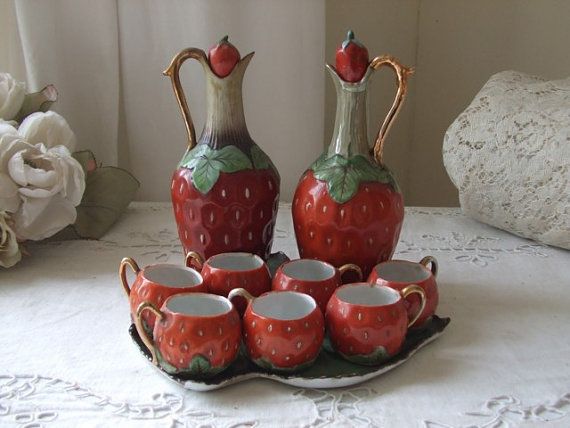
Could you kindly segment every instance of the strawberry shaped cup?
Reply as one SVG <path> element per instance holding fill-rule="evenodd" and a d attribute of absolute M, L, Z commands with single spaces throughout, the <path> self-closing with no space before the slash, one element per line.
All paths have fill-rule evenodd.
<path fill-rule="evenodd" d="M 201 273 L 205 284 L 209 292 L 215 294 L 227 297 L 231 290 L 237 288 L 243 288 L 255 297 L 271 289 L 271 278 L 269 270 L 264 261 L 258 256 L 254 254 L 241 252 L 217 254 L 204 261 L 197 252 L 189 251 L 186 257 L 186 264 L 196 267 Z M 242 299 L 237 299 L 233 303 L 241 315 L 245 310 L 246 304 Z"/>
<path fill-rule="evenodd" d="M 397 291 L 391 288 L 367 283 L 354 283 L 339 287 L 329 301 L 326 313 L 326 323 L 328 333 L 333 349 L 344 358 L 357 364 L 370 365 L 380 364 L 394 356 L 399 352 L 404 342 L 409 325 L 413 324 L 422 313 L 425 306 L 425 294 L 421 287 L 414 285 L 409 286 L 401 291 Z M 409 322 L 403 299 L 412 294 L 419 294 L 421 301 L 420 312 Z"/>
<path fill-rule="evenodd" d="M 252 296 L 244 289 L 233 289 L 228 296 L 231 301 L 238 296 L 248 299 L 248 305 L 243 318 L 244 341 L 250 358 L 254 363 L 263 368 L 272 371 L 292 372 L 301 370 L 310 366 L 319 354 L 324 336 L 324 320 L 323 315 L 313 298 L 303 293 L 289 291 L 275 292 L 267 292 L 256 298 Z"/>
<path fill-rule="evenodd" d="M 225 38 L 218 45 L 210 50 L 210 60 L 202 50 L 194 48 L 185 49 L 175 56 L 164 74 L 171 78 L 175 94 L 184 118 L 188 135 L 188 148 L 172 177 L 171 196 L 180 239 L 186 252 L 197 251 L 202 257 L 207 258 L 218 253 L 239 251 L 255 253 L 266 260 L 270 253 L 278 205 L 280 180 L 279 174 L 269 158 L 252 139 L 246 126 L 242 99 L 242 84 L 244 73 L 254 53 L 249 54 L 240 60 L 238 51 Z M 179 70 L 183 62 L 191 57 L 201 63 L 206 74 L 207 90 L 207 116 L 201 135 L 197 141 L 194 127 L 179 77 Z"/>
<path fill-rule="evenodd" d="M 136 311 L 140 304 L 144 302 L 149 302 L 158 307 L 162 305 L 168 297 L 176 294 L 192 292 L 208 292 L 201 275 L 195 270 L 191 268 L 169 264 L 156 264 L 140 269 L 135 260 L 129 257 L 125 257 L 121 262 L 119 268 L 119 274 L 123 288 L 129 298 L 131 317 L 133 321 L 136 317 Z M 143 316 L 142 320 L 146 331 L 152 332 L 155 322 L 155 318 L 154 314 L 147 312 Z M 127 266 L 131 268 L 137 276 L 131 287 L 128 283 L 126 270 Z"/>
<path fill-rule="evenodd" d="M 338 286 L 342 285 L 342 275 L 346 272 L 353 271 L 361 282 L 362 278 L 362 273 L 359 267 L 353 264 L 347 264 L 337 268 L 328 263 L 317 260 L 309 259 L 299 259 L 286 262 L 278 268 L 272 282 L 272 289 L 276 291 L 296 291 L 307 294 L 314 298 L 322 312 L 325 312 L 328 301 Z"/>
<path fill-rule="evenodd" d="M 183 374 L 197 378 L 214 376 L 229 366 L 238 355 L 241 338 L 241 322 L 233 305 L 225 297 L 202 293 L 188 293 L 173 296 L 166 300 L 160 309 L 148 302 L 141 303 L 136 312 L 136 327 L 139 335 L 151 353 L 153 364 L 158 365 L 165 371 L 171 374 Z M 144 329 L 141 317 L 147 312 L 151 313 L 157 318 L 151 338 Z"/>
<path fill-rule="evenodd" d="M 397 243 L 403 221 L 404 207 L 402 195 L 392 174 L 382 162 L 382 148 L 389 129 L 402 104 L 411 70 L 401 65 L 391 56 L 375 57 L 367 67 L 363 77 L 356 82 L 345 81 L 339 74 L 338 66 L 345 67 L 340 59 L 336 69 L 326 64 L 336 86 L 337 102 L 335 126 L 330 146 L 310 167 L 301 178 L 294 195 L 292 209 L 295 233 L 300 256 L 325 261 L 335 266 L 351 263 L 358 264 L 366 277 L 377 263 L 390 259 Z M 390 111 L 380 129 L 374 148 L 374 156 L 371 156 L 367 137 L 366 106 L 367 86 L 372 72 L 386 64 L 397 74 L 398 90 Z"/>
<path fill-rule="evenodd" d="M 370 274 L 367 280 L 368 282 L 389 287 L 399 291 L 413 284 L 420 286 L 424 290 L 426 297 L 426 303 L 424 311 L 410 327 L 422 327 L 434 315 L 438 304 L 439 298 L 436 280 L 438 268 L 437 260 L 431 256 L 425 256 L 420 262 L 416 263 L 404 260 L 391 260 L 376 265 Z M 420 310 L 420 300 L 417 295 L 411 295 L 405 302 L 409 319 L 413 319 Z M 427 267 L 431 264 L 431 269 Z"/>

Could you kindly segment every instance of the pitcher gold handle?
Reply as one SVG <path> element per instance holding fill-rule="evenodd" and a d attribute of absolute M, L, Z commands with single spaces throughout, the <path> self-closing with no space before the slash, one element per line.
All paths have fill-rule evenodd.
<path fill-rule="evenodd" d="M 203 66 L 208 64 L 206 53 L 202 50 L 197 48 L 187 48 L 175 55 L 167 69 L 162 74 L 170 77 L 175 95 L 184 120 L 188 136 L 188 148 L 191 149 L 196 145 L 196 133 L 187 102 L 186 97 L 180 82 L 179 72 L 182 65 L 186 60 L 191 58 L 199 61 Z"/>
<path fill-rule="evenodd" d="M 414 72 L 413 68 L 406 67 L 399 63 L 393 56 L 385 55 L 376 57 L 371 61 L 370 66 L 374 71 L 385 65 L 393 69 L 396 75 L 398 88 L 392 105 L 379 130 L 373 149 L 373 154 L 375 159 L 378 164 L 382 164 L 383 146 L 387 135 L 395 118 L 396 118 L 400 110 L 407 91 L 408 77 Z"/>

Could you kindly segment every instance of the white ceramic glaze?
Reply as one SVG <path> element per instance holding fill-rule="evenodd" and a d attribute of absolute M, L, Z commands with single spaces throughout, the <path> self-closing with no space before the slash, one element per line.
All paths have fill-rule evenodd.
<path fill-rule="evenodd" d="M 281 292 L 269 292 L 255 299 L 252 303 L 252 308 L 253 312 L 264 317 L 279 320 L 294 320 L 303 318 L 310 314 L 316 307 L 316 301 L 311 297 L 302 293 L 287 291 Z"/>
<path fill-rule="evenodd" d="M 155 264 L 145 268 L 143 274 L 146 279 L 152 282 L 170 287 L 189 287 L 197 285 L 203 282 L 202 276 L 198 272 L 191 268 L 187 267 L 170 264 Z"/>
<path fill-rule="evenodd" d="M 203 293 L 189 293 L 187 294 L 179 294 L 173 296 L 166 301 L 166 306 L 169 311 L 176 313 L 180 313 L 185 315 L 205 317 L 206 316 L 216 316 L 224 314 L 230 311 L 232 307 L 232 305 L 229 300 L 221 296 Z"/>
<path fill-rule="evenodd" d="M 298 259 L 286 263 L 283 267 L 283 273 L 288 277 L 304 281 L 322 281 L 330 278 L 334 276 L 336 272 L 335 268 L 329 264 L 318 260 L 308 259 Z"/>
<path fill-rule="evenodd" d="M 385 262 L 375 266 L 375 269 L 378 277 L 390 282 L 413 283 L 425 281 L 432 274 L 431 271 L 421 264 L 407 261 L 402 261 L 393 261 Z"/>
<path fill-rule="evenodd" d="M 393 289 L 385 286 L 372 285 L 368 283 L 355 283 L 344 286 L 336 291 L 338 299 L 349 304 L 367 306 L 383 306 L 393 304 L 399 301 L 401 297 L 399 293 Z"/>
<path fill-rule="evenodd" d="M 234 271 L 248 271 L 260 268 L 264 263 L 262 259 L 258 256 L 250 253 L 240 252 L 236 252 L 234 253 L 224 253 L 213 256 L 208 260 L 208 264 L 213 268 L 218 269 Z"/>

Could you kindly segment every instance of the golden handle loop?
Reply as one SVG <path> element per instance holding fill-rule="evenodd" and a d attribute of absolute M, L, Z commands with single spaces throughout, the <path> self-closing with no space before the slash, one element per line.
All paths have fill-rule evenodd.
<path fill-rule="evenodd" d="M 127 280 L 126 271 L 126 266 L 129 265 L 136 275 L 141 271 L 138 265 L 135 260 L 130 257 L 126 257 L 122 259 L 119 268 L 119 274 L 121 281 L 123 287 L 128 297 L 130 294 L 130 287 Z"/>
<path fill-rule="evenodd" d="M 371 61 L 370 66 L 372 69 L 376 70 L 385 65 L 393 69 L 396 74 L 398 88 L 392 105 L 379 130 L 373 150 L 374 157 L 378 164 L 382 164 L 382 155 L 384 142 L 394 120 L 399 112 L 405 97 L 407 90 L 407 79 L 414 72 L 413 68 L 406 67 L 399 63 L 393 56 L 386 55 L 376 57 Z"/>
<path fill-rule="evenodd" d="M 401 293 L 404 299 L 408 297 L 411 294 L 416 293 L 420 295 L 421 302 L 420 303 L 420 308 L 418 312 L 408 324 L 408 328 L 416 322 L 420 317 L 424 311 L 426 304 L 426 297 L 425 292 L 419 285 L 413 284 L 408 286 L 401 291 Z"/>
<path fill-rule="evenodd" d="M 175 95 L 181 111 L 185 124 L 188 136 L 188 148 L 191 149 L 196 145 L 196 135 L 194 126 L 183 88 L 182 87 L 180 81 L 179 73 L 181 65 L 188 59 L 192 58 L 197 60 L 203 64 L 207 63 L 207 56 L 203 50 L 196 48 L 187 48 L 178 53 L 172 60 L 167 69 L 162 74 L 170 77 Z"/>
<path fill-rule="evenodd" d="M 341 277 L 346 272 L 350 270 L 354 271 L 357 275 L 358 279 L 358 281 L 362 281 L 363 277 L 363 273 L 361 268 L 357 265 L 348 263 L 350 264 L 347 264 L 343 265 L 337 269 L 339 270 Z"/>
<path fill-rule="evenodd" d="M 185 261 L 185 266 L 188 267 L 192 267 L 192 263 L 196 268 L 199 272 L 202 268 L 204 263 L 204 258 L 198 253 L 194 251 L 190 251 L 186 254 Z"/>
<path fill-rule="evenodd" d="M 239 296 L 244 298 L 247 300 L 248 304 L 256 298 L 248 292 L 248 291 L 243 288 L 235 288 L 230 291 L 228 295 L 228 300 L 232 301 L 235 297 Z"/>
<path fill-rule="evenodd" d="M 438 269 L 438 263 L 435 257 L 431 256 L 428 255 L 421 259 L 419 263 L 426 267 L 431 263 L 431 271 L 435 279 L 437 277 Z"/>
<path fill-rule="evenodd" d="M 154 365 L 158 365 L 158 361 L 155 348 L 153 340 L 144 329 L 142 321 L 142 314 L 145 310 L 149 310 L 156 315 L 156 322 L 160 321 L 164 316 L 162 312 L 158 309 L 150 302 L 142 302 L 139 306 L 136 313 L 135 324 L 136 328 L 141 339 L 151 354 L 152 358 L 152 362 Z"/>

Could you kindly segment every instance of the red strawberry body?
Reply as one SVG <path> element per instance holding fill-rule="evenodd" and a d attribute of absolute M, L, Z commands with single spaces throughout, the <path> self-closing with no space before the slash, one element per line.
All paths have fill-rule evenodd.
<path fill-rule="evenodd" d="M 317 306 L 313 311 L 303 318 L 291 320 L 282 320 L 269 318 L 258 314 L 254 311 L 250 303 L 245 312 L 243 320 L 244 339 L 250 358 L 260 366 L 272 369 L 283 370 L 293 370 L 310 363 L 318 357 L 324 337 L 324 316 Z"/>
<path fill-rule="evenodd" d="M 336 70 L 339 76 L 344 80 L 351 83 L 358 82 L 362 79 L 369 65 L 369 57 L 367 49 L 359 41 L 354 38 L 354 33 L 349 31 L 346 39 L 338 48 L 336 54 Z"/>
<path fill-rule="evenodd" d="M 209 50 L 208 57 L 211 69 L 217 76 L 222 78 L 228 76 L 240 59 L 239 51 L 235 47 L 235 46 L 228 41 L 228 36 L 225 36 L 214 46 Z"/>
<path fill-rule="evenodd" d="M 340 299 L 338 294 L 339 290 L 356 286 L 351 284 L 340 287 L 328 302 L 326 314 L 326 322 L 328 334 L 334 349 L 348 359 L 365 364 L 377 364 L 393 356 L 399 352 L 405 339 L 408 318 L 406 310 L 402 302 L 378 306 L 350 304 Z"/>
<path fill-rule="evenodd" d="M 165 370 L 175 373 L 182 372 L 194 375 L 212 375 L 222 370 L 232 363 L 237 356 L 241 339 L 241 323 L 235 308 L 222 315 L 198 317 L 172 312 L 163 306 L 162 311 L 164 315 L 161 321 L 155 323 L 153 334 L 153 340 L 158 351 L 161 365 Z M 201 359 L 204 363 L 193 361 L 195 358 Z"/>
<path fill-rule="evenodd" d="M 361 182 L 354 196 L 344 203 L 337 203 L 329 194 L 326 182 L 315 178 L 312 170 L 308 170 L 301 179 L 294 196 L 292 210 L 295 227 L 295 233 L 300 254 L 304 258 L 316 258 L 327 262 L 337 267 L 347 263 L 353 263 L 359 265 L 366 277 L 375 265 L 391 258 L 397 243 L 403 220 L 404 208 L 402 195 L 391 184 L 376 182 Z"/>
<path fill-rule="evenodd" d="M 269 256 L 273 237 L 273 231 L 278 207 L 279 189 L 279 179 L 272 169 L 257 170 L 247 169 L 231 173 L 221 172 L 219 178 L 207 194 L 199 192 L 191 181 L 192 169 L 181 167 L 175 171 L 172 180 L 171 195 L 180 239 L 186 252 L 197 251 L 206 259 L 219 253 L 240 251 L 254 253 L 265 259 Z"/>

